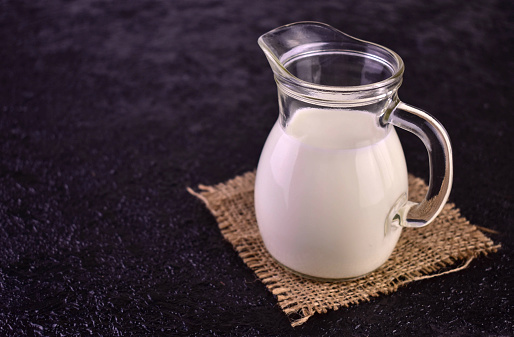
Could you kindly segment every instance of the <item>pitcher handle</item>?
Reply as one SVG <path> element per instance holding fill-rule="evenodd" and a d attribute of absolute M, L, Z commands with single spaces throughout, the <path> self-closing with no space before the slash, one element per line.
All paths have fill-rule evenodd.
<path fill-rule="evenodd" d="M 453 167 L 452 150 L 449 137 L 443 126 L 433 117 L 427 113 L 419 109 L 402 102 L 399 102 L 393 110 L 387 116 L 383 116 L 386 123 L 389 123 L 413 133 L 421 139 L 426 147 L 428 152 L 430 173 L 430 178 L 428 191 L 423 201 L 416 203 L 409 201 L 399 208 L 393 216 L 393 222 L 398 221 L 399 226 L 408 227 L 422 227 L 433 221 L 443 208 L 449 196 L 453 180 Z"/>

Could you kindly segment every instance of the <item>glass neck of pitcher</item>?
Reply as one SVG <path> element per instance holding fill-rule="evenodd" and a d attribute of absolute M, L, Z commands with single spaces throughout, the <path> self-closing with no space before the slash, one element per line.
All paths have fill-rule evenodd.
<path fill-rule="evenodd" d="M 398 100 L 397 91 L 401 84 L 404 67 L 403 62 L 396 53 L 384 47 L 349 36 L 325 24 L 310 22 L 301 22 L 277 28 L 260 37 L 258 41 L 272 68 L 278 88 L 281 119 L 284 125 L 296 109 L 313 108 L 355 110 L 363 111 L 379 115 L 387 113 L 387 109 L 393 108 Z"/>

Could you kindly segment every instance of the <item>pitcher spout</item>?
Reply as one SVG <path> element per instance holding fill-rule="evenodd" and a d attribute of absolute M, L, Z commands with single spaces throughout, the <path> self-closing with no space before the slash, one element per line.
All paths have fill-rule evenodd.
<path fill-rule="evenodd" d="M 258 39 L 258 43 L 266 56 L 274 73 L 279 76 L 288 77 L 293 76 L 286 67 L 288 61 L 300 55 L 322 49 L 326 45 L 332 43 L 340 43 L 349 42 L 355 39 L 326 24 L 314 22 L 297 22 L 277 28 L 263 35 Z"/>

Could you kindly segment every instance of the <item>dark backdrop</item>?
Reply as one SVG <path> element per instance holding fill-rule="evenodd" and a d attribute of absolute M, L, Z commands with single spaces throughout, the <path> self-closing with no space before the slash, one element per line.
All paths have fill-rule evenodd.
<path fill-rule="evenodd" d="M 514 335 L 513 320 L 513 125 L 513 6 L 511 0 L 471 1 L 360 1 L 223 1 L 211 0 L 149 1 L 5 1 L 0 2 L 0 335 L 87 336 L 143 336 L 178 335 L 207 336 L 300 335 L 304 336 L 359 335 L 501 336 Z M 265 138 L 277 116 L 276 88 L 268 65 L 256 42 L 260 35 L 280 25 L 305 19 L 326 22 L 356 37 L 382 44 L 398 52 L 405 61 L 406 70 L 400 98 L 432 113 L 446 126 L 454 146 L 455 178 L 451 199 L 471 222 L 500 232 L 491 237 L 504 245 L 500 252 L 474 261 L 469 268 L 461 272 L 408 285 L 397 292 L 365 303 L 314 317 L 302 326 L 293 330 L 274 299 L 221 236 L 214 219 L 200 202 L 186 192 L 186 187 L 220 182 L 255 168 Z M 426 151 L 419 140 L 401 132 L 410 172 L 427 179 Z"/>

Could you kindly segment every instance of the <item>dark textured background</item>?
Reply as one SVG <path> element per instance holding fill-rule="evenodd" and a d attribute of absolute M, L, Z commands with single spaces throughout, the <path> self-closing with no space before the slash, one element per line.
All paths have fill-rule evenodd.
<path fill-rule="evenodd" d="M 144 336 L 177 335 L 208 336 L 298 335 L 309 336 L 353 335 L 514 336 L 513 283 L 513 103 L 513 6 L 511 0 L 471 1 L 253 1 L 58 1 L 0 1 L 0 336 Z M 326 22 L 354 36 L 387 46 L 401 54 L 407 67 L 399 97 L 433 114 L 446 126 L 454 145 L 455 179 L 451 199 L 471 222 L 500 232 L 492 238 L 503 245 L 501 252 L 475 260 L 466 271 L 411 284 L 394 293 L 359 305 L 311 318 L 306 324 L 293 330 L 272 296 L 221 237 L 215 221 L 202 204 L 186 192 L 186 186 L 217 183 L 254 168 L 268 132 L 277 116 L 276 88 L 266 59 L 256 44 L 258 36 L 280 25 L 304 19 Z M 427 177 L 426 153 L 420 140 L 401 132 L 410 172 Z"/>

